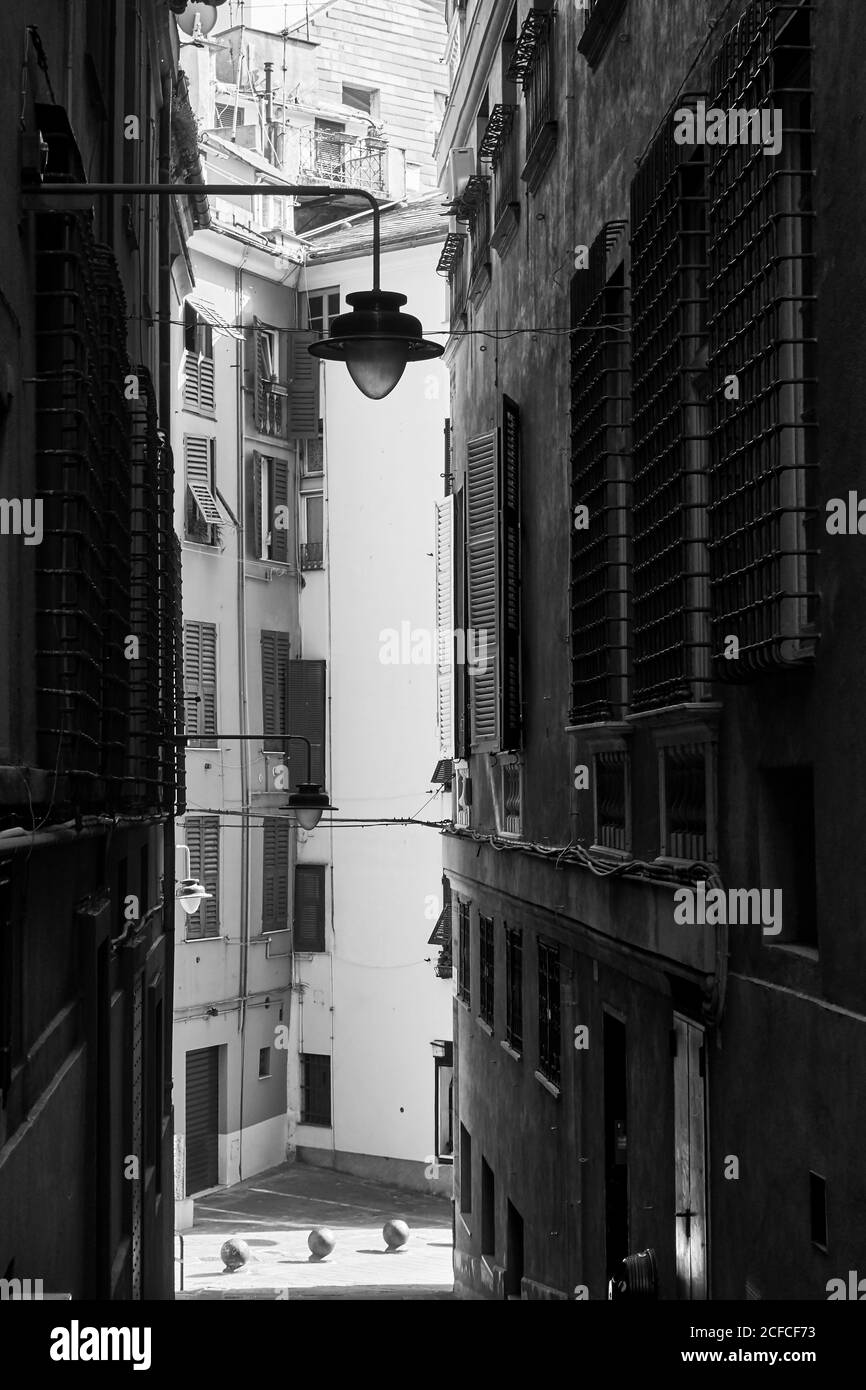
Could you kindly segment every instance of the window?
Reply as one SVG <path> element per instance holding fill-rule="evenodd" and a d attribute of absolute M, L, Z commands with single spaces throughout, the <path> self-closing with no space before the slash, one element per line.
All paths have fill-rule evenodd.
<path fill-rule="evenodd" d="M 327 1055 L 302 1053 L 300 1057 L 301 1063 L 301 1124 L 331 1127 L 331 1058 Z"/>
<path fill-rule="evenodd" d="M 304 440 L 299 443 L 301 470 L 303 476 L 318 475 L 324 473 L 324 421 L 319 418 L 317 438 Z"/>
<path fill-rule="evenodd" d="M 521 694 L 520 455 L 519 407 L 503 396 L 503 424 L 499 431 L 469 441 L 467 472 L 467 516 L 466 565 L 469 625 L 476 652 L 485 654 L 470 671 L 471 751 L 495 751 L 518 747 L 521 739 Z"/>
<path fill-rule="evenodd" d="M 450 324 L 452 329 L 457 327 L 465 312 L 468 288 L 467 283 L 468 266 L 467 235 L 456 230 L 448 233 L 437 267 L 437 273 L 448 277 L 450 306 Z"/>
<path fill-rule="evenodd" d="M 196 940 L 219 937 L 219 836 L 220 824 L 218 816 L 187 816 L 185 822 L 185 839 L 190 855 L 190 869 L 192 877 L 200 881 L 212 898 L 201 902 L 197 912 L 186 918 L 186 940 Z"/>
<path fill-rule="evenodd" d="M 301 568 L 305 570 L 322 569 L 324 560 L 324 498 L 322 493 L 302 494 L 304 525 L 304 539 L 301 545 Z"/>
<path fill-rule="evenodd" d="M 602 750 L 594 754 L 592 784 L 594 791 L 594 805 L 595 817 L 594 840 L 596 846 L 622 853 L 630 851 L 630 771 L 628 750 L 623 748 Z"/>
<path fill-rule="evenodd" d="M 342 106 L 377 120 L 379 108 L 379 94 L 378 90 L 359 87 L 342 83 Z"/>
<path fill-rule="evenodd" d="M 481 1168 L 481 1255 L 495 1256 L 496 1247 L 495 1192 L 495 1182 L 493 1172 L 482 1154 Z"/>
<path fill-rule="evenodd" d="M 460 761 L 453 764 L 453 792 L 455 824 L 461 828 L 469 828 L 471 824 L 472 782 L 467 762 Z"/>
<path fill-rule="evenodd" d="M 538 1017 L 539 1039 L 539 1072 L 553 1085 L 558 1086 L 560 1081 L 560 981 L 559 948 L 555 945 L 538 940 Z"/>
<path fill-rule="evenodd" d="M 287 691 L 287 724 L 283 727 L 293 734 L 305 736 L 311 743 L 311 780 L 321 786 L 325 786 L 325 708 L 326 662 L 312 660 L 291 660 L 287 667 L 288 684 Z M 291 790 L 296 790 L 299 783 L 306 780 L 306 750 L 303 744 L 295 741 L 289 744 Z"/>
<path fill-rule="evenodd" d="M 326 865 L 297 864 L 295 868 L 294 887 L 294 929 L 293 948 L 296 953 L 321 953 L 325 951 L 325 905 Z"/>
<path fill-rule="evenodd" d="M 439 736 L 439 753 L 441 758 L 452 758 L 454 753 L 454 616 L 453 593 L 454 561 L 453 544 L 454 498 L 450 496 L 437 504 L 435 521 L 437 668 L 437 721 Z"/>
<path fill-rule="evenodd" d="M 489 279 L 490 262 L 491 206 L 490 179 L 486 176 L 478 176 L 470 178 L 464 196 L 470 238 L 471 252 L 470 292 L 475 295 L 480 280 Z"/>
<path fill-rule="evenodd" d="M 471 951 L 469 905 L 458 901 L 458 966 L 457 995 L 459 999 L 469 1007 L 471 1003 Z"/>
<path fill-rule="evenodd" d="M 517 175 L 517 138 L 516 106 L 500 103 L 493 107 L 482 141 L 479 146 L 479 158 L 491 161 L 493 172 L 493 202 L 494 206 L 493 225 L 496 229 L 505 213 L 519 206 Z"/>
<path fill-rule="evenodd" d="M 511 61 L 506 73 L 508 82 L 519 82 L 523 89 L 526 113 L 526 163 L 521 175 L 531 193 L 536 191 L 551 160 L 557 141 L 557 123 L 554 117 L 555 112 L 553 38 L 554 15 L 552 10 L 533 8 L 527 14 L 515 44 Z"/>
<path fill-rule="evenodd" d="M 435 130 L 438 133 L 443 121 L 447 107 L 448 101 L 448 93 L 443 91 L 433 90 L 433 115 Z"/>
<path fill-rule="evenodd" d="M 214 624 L 187 620 L 183 627 L 183 668 L 185 723 L 185 732 L 190 738 L 189 747 L 216 747 L 217 719 L 217 629 Z"/>
<path fill-rule="evenodd" d="M 459 1163 L 460 1170 L 459 1209 L 464 1216 L 470 1214 L 472 1209 L 472 1158 L 471 1137 L 465 1126 L 461 1122 L 460 1127 Z"/>
<path fill-rule="evenodd" d="M 489 1027 L 494 1028 L 494 999 L 495 977 L 494 932 L 493 920 L 489 917 L 480 916 L 479 921 L 480 953 L 480 1017 Z"/>
<path fill-rule="evenodd" d="M 578 51 L 583 54 L 590 66 L 594 67 L 602 56 L 612 36 L 618 21 L 625 7 L 626 0 L 585 0 L 585 26 L 584 31 L 578 43 Z"/>
<path fill-rule="evenodd" d="M 624 222 L 606 223 L 590 248 L 588 268 L 576 271 L 571 287 L 571 479 L 571 722 L 594 723 L 623 717 L 628 704 L 628 543 L 631 484 L 628 426 L 630 417 L 627 294 L 624 271 Z"/>
<path fill-rule="evenodd" d="M 815 277 L 813 171 L 814 165 L 810 21 L 813 6 L 754 0 L 724 41 L 712 69 L 713 107 L 781 111 L 780 147 L 775 155 L 738 142 L 709 146 L 709 368 L 712 398 L 710 512 L 713 643 L 718 677 L 731 680 L 757 678 L 769 671 L 811 658 L 814 653 L 816 518 L 817 467 Z M 726 660 L 722 655 L 729 633 L 739 641 L 738 660 Z M 725 390 L 733 374 L 739 387 L 736 399 Z"/>
<path fill-rule="evenodd" d="M 708 553 L 706 528 L 708 423 L 705 396 L 707 284 L 706 147 L 677 146 L 673 137 L 673 122 L 667 121 L 634 179 L 631 191 L 633 352 L 634 710 L 644 710 L 710 698 Z"/>
<path fill-rule="evenodd" d="M 820 1249 L 826 1252 L 828 1248 L 827 1205 L 826 1178 L 810 1170 L 809 1174 L 810 1238 L 812 1243 Z"/>
<path fill-rule="evenodd" d="M 261 631 L 262 708 L 263 712 L 262 728 L 266 750 L 273 752 L 289 754 L 300 746 L 287 747 L 286 733 L 295 732 L 289 718 L 288 701 L 290 657 L 290 638 L 288 633 Z"/>
<path fill-rule="evenodd" d="M 814 778 L 812 766 L 760 768 L 759 815 L 759 854 L 761 887 L 770 890 L 779 890 L 783 908 L 780 933 L 763 937 L 765 944 L 787 943 L 812 948 L 818 948 Z"/>
<path fill-rule="evenodd" d="M 290 826 L 271 819 L 263 825 L 262 934 L 289 930 L 289 894 Z"/>
<path fill-rule="evenodd" d="M 254 319 L 252 336 L 255 391 L 255 425 L 260 434 L 285 440 L 314 439 L 318 438 L 320 373 L 317 362 L 308 351 L 309 344 L 318 340 L 318 333 L 282 330 Z"/>
<path fill-rule="evenodd" d="M 271 1049 L 269 1046 L 259 1049 L 259 1060 L 258 1075 L 259 1079 L 266 1079 L 270 1078 L 271 1072 Z"/>
<path fill-rule="evenodd" d="M 206 322 L 191 304 L 185 303 L 184 308 L 184 342 L 185 346 L 183 400 L 185 409 L 212 415 L 215 409 L 215 374 L 212 325 Z"/>
<path fill-rule="evenodd" d="M 522 934 L 518 929 L 506 928 L 506 1042 L 517 1054 L 523 1051 L 523 967 Z"/>
<path fill-rule="evenodd" d="M 186 480 L 185 535 L 187 540 L 200 544 L 213 546 L 217 545 L 219 537 L 218 526 L 227 519 L 216 496 L 215 465 L 216 441 L 210 437 L 185 435 L 183 443 Z"/>
<path fill-rule="evenodd" d="M 454 1150 L 453 1124 L 454 1120 L 453 1095 L 453 1043 L 444 1041 L 444 1055 L 434 1057 L 435 1070 L 436 1158 L 449 1164 L 453 1164 Z"/>
<path fill-rule="evenodd" d="M 499 834 L 519 837 L 522 833 L 522 798 L 523 768 L 514 755 L 509 755 L 509 761 L 499 763 L 499 793 L 496 810 Z"/>
<path fill-rule="evenodd" d="M 289 464 L 284 458 L 266 457 L 254 452 L 253 459 L 255 527 L 254 536 L 256 557 L 286 563 L 289 558 Z"/>
<path fill-rule="evenodd" d="M 658 743 L 662 841 L 660 851 L 661 856 L 692 862 L 713 862 L 716 857 L 715 805 L 716 763 L 716 745 L 712 738 L 689 741 L 684 737 L 673 735 L 666 736 L 660 732 L 655 735 Z"/>
<path fill-rule="evenodd" d="M 332 320 L 340 314 L 341 297 L 339 288 L 329 288 L 309 292 L 306 297 L 307 317 L 307 328 L 321 337 L 327 337 L 330 331 Z"/>

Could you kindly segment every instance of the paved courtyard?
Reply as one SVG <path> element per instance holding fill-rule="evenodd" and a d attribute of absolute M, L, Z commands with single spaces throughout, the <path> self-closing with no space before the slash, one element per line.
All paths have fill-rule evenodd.
<path fill-rule="evenodd" d="M 184 1289 L 180 1293 L 180 1263 L 176 1264 L 176 1297 L 194 1299 L 449 1299 L 453 1295 L 451 1205 L 443 1198 L 400 1191 L 371 1181 L 295 1163 L 261 1174 L 233 1187 L 196 1199 L 193 1230 L 184 1234 Z M 222 1243 L 231 1236 L 244 1238 L 252 1253 L 248 1264 L 232 1275 L 225 1270 L 219 1253 Z M 337 1240 L 333 1253 L 318 1261 L 310 1255 L 306 1239 L 314 1226 L 329 1226 Z M 402 1218 L 410 1227 L 410 1239 L 402 1251 L 388 1252 L 381 1231 L 388 1218 Z M 180 1239 L 175 1240 L 175 1254 L 180 1255 Z"/>

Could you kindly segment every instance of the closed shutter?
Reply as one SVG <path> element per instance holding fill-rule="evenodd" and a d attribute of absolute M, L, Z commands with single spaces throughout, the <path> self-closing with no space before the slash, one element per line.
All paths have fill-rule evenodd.
<path fill-rule="evenodd" d="M 288 729 L 309 739 L 312 746 L 312 781 L 324 787 L 325 747 L 325 699 L 326 665 L 325 661 L 293 660 L 288 663 Z M 291 784 L 293 791 L 306 776 L 306 760 L 304 747 L 296 742 L 292 747 L 292 767 Z"/>
<path fill-rule="evenodd" d="M 468 626 L 467 616 L 466 571 L 467 552 L 466 545 L 466 490 L 464 485 L 453 494 L 454 510 L 453 525 L 454 583 L 453 600 L 455 627 L 465 633 Z M 469 753 L 470 713 L 468 667 L 465 663 L 455 667 L 453 674 L 454 692 L 454 756 L 465 760 Z"/>
<path fill-rule="evenodd" d="M 289 881 L 290 825 L 271 821 L 264 825 L 263 851 L 262 932 L 286 931 L 289 925 Z"/>
<path fill-rule="evenodd" d="M 215 411 L 215 365 L 212 357 L 202 355 L 198 359 L 199 410 L 210 412 Z"/>
<path fill-rule="evenodd" d="M 186 940 L 196 940 L 219 936 L 219 818 L 215 816 L 189 817 L 185 820 L 185 834 L 190 856 L 190 869 L 192 876 L 200 881 L 212 896 L 212 900 L 203 900 L 196 913 L 188 917 Z"/>
<path fill-rule="evenodd" d="M 185 1122 L 186 1175 L 186 1194 L 190 1196 L 217 1185 L 219 1178 L 219 1047 L 211 1047 L 186 1053 Z"/>
<path fill-rule="evenodd" d="M 468 616 L 476 651 L 486 641 L 486 663 L 483 669 L 469 672 L 471 715 L 471 750 L 490 749 L 498 747 L 498 697 L 497 674 L 499 638 L 498 627 L 499 603 L 497 525 L 498 521 L 497 490 L 497 435 L 490 433 L 469 442 L 467 477 L 467 554 Z"/>
<path fill-rule="evenodd" d="M 185 405 L 192 409 L 198 409 L 200 397 L 199 392 L 199 359 L 194 352 L 187 350 L 184 361 L 183 401 Z"/>
<path fill-rule="evenodd" d="M 266 351 L 266 344 L 262 325 L 259 320 L 254 318 L 252 339 L 253 347 L 254 393 L 254 416 L 257 429 L 264 431 L 267 418 L 266 401 L 265 397 L 268 384 L 271 379 Z"/>
<path fill-rule="evenodd" d="M 326 867 L 322 865 L 296 865 L 294 884 L 294 922 L 293 949 L 297 952 L 323 952 L 325 948 L 325 881 Z"/>
<path fill-rule="evenodd" d="M 289 667 L 293 664 L 290 660 L 290 636 L 285 633 L 262 631 L 261 640 L 263 732 L 267 749 L 278 752 L 289 751 L 286 739 L 278 736 L 304 730 L 296 730 L 290 721 L 288 706 Z"/>
<path fill-rule="evenodd" d="M 270 511 L 271 550 L 270 559 L 281 562 L 287 562 L 289 558 L 289 531 L 286 525 L 277 526 L 277 508 L 288 508 L 289 498 L 289 465 L 287 460 L 275 457 L 271 462 Z M 281 521 L 287 516 L 287 512 L 282 512 Z"/>
<path fill-rule="evenodd" d="M 500 668 L 500 745 L 504 750 L 520 747 L 522 730 L 521 687 L 521 621 L 520 448 L 520 424 L 519 407 L 509 398 L 503 395 L 503 418 L 500 442 L 500 518 L 501 538 L 500 561 L 501 585 Z"/>
<path fill-rule="evenodd" d="M 184 624 L 184 669 L 185 725 L 186 733 L 194 738 L 196 742 L 208 740 L 212 742 L 217 731 L 216 710 L 217 665 L 216 660 L 216 625 L 191 621 Z"/>
<path fill-rule="evenodd" d="M 254 514 L 254 538 L 253 553 L 256 558 L 266 558 L 266 538 L 263 523 L 263 491 L 266 487 L 266 481 L 265 471 L 267 467 L 267 460 L 257 452 L 253 453 L 253 482 L 254 496 L 253 500 Z"/>
<path fill-rule="evenodd" d="M 319 399 L 320 369 L 319 360 L 308 352 L 309 345 L 319 340 L 319 333 L 293 331 L 288 334 L 288 348 L 290 367 L 290 389 L 288 438 L 293 439 L 317 439 L 319 423 Z"/>
<path fill-rule="evenodd" d="M 437 721 L 439 733 L 439 751 L 441 757 L 453 757 L 454 751 L 454 593 L 453 570 L 454 499 L 452 495 L 436 505 L 436 614 L 437 636 Z"/>

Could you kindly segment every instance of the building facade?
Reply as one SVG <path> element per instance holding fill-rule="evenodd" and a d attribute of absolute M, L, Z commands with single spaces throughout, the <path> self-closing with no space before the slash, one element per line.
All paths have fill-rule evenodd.
<path fill-rule="evenodd" d="M 598 0 L 582 6 L 472 1 L 448 6 L 453 88 L 437 148 L 441 182 L 453 219 L 441 262 L 451 281 L 452 462 L 448 508 L 453 523 L 455 628 L 483 630 L 494 659 L 474 676 L 446 660 L 442 755 L 453 757 L 453 826 L 444 851 L 454 919 L 457 1165 L 456 1284 L 465 1296 L 606 1299 L 611 1277 L 639 1282 L 650 1259 L 621 1263 L 650 1249 L 662 1299 L 826 1299 L 828 1281 L 856 1267 L 865 1211 L 859 1124 L 850 1101 L 865 1075 L 862 949 L 852 872 L 862 800 L 855 697 L 861 660 L 853 605 L 862 586 L 856 519 L 858 402 L 848 394 L 860 338 L 821 329 L 856 317 L 856 192 L 847 179 L 855 62 L 865 39 L 857 7 L 764 0 L 669 6 Z"/>
<path fill-rule="evenodd" d="M 0 640 L 7 655 L 0 681 L 0 1268 L 5 1278 L 41 1280 L 45 1293 L 109 1300 L 172 1297 L 172 1214 L 171 1007 L 173 976 L 173 817 L 183 809 L 183 770 L 175 741 L 180 669 L 180 554 L 172 523 L 173 462 L 166 431 L 171 391 L 168 327 L 190 285 L 186 239 L 208 216 L 203 198 L 59 197 L 41 191 L 45 183 L 197 182 L 200 171 L 173 21 L 164 4 L 77 6 L 49 3 L 5 5 L 1 18 L 4 128 L 21 134 L 4 142 L 0 353 L 2 357 L 2 500 Z"/>

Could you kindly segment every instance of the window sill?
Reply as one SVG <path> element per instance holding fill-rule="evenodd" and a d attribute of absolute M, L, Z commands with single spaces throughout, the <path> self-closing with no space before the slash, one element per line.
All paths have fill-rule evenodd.
<path fill-rule="evenodd" d="M 600 60 L 609 44 L 616 26 L 625 7 L 625 0 L 599 0 L 595 10 L 585 27 L 577 46 L 579 51 L 585 58 L 591 67 L 595 67 Z"/>
<path fill-rule="evenodd" d="M 546 1077 L 540 1071 L 536 1070 L 533 1074 L 538 1083 L 556 1099 L 560 1099 L 561 1089 Z"/>
<path fill-rule="evenodd" d="M 490 1037 L 493 1037 L 494 1033 L 494 1029 L 489 1023 L 480 1016 L 476 1016 L 476 1022 L 479 1028 Z"/>
<path fill-rule="evenodd" d="M 200 937 L 194 937 L 184 936 L 183 940 L 184 944 L 188 944 L 196 946 L 202 945 L 209 942 L 214 942 L 224 940 L 224 934 L 221 930 L 219 933 Z"/>
<path fill-rule="evenodd" d="M 195 553 L 220 555 L 223 551 L 217 542 L 211 544 L 191 540 L 185 536 L 182 543 L 184 549 Z"/>
<path fill-rule="evenodd" d="M 462 997 L 456 993 L 455 997 L 458 1004 L 471 1016 L 470 1001 Z"/>
<path fill-rule="evenodd" d="M 522 1062 L 522 1054 L 514 1049 L 504 1038 L 500 1043 L 501 1048 L 513 1059 L 518 1062 Z"/>
<path fill-rule="evenodd" d="M 215 407 L 210 409 L 193 405 L 185 402 L 181 405 L 183 413 L 211 420 L 216 420 L 216 411 Z"/>

